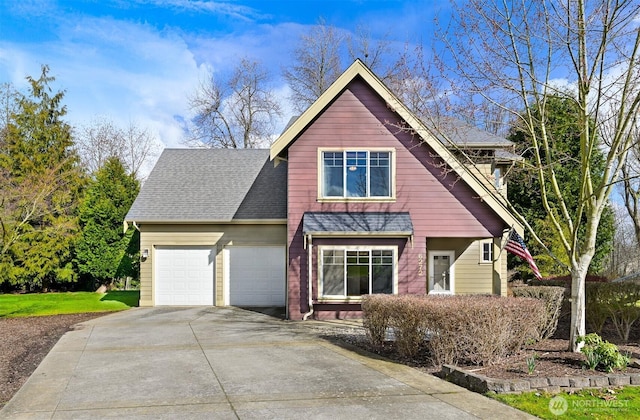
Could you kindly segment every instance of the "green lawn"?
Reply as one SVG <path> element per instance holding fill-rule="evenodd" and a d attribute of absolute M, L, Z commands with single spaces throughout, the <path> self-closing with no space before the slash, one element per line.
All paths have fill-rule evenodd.
<path fill-rule="evenodd" d="M 555 396 L 547 393 L 539 393 L 533 392 L 518 394 L 492 394 L 488 396 L 511 406 L 544 419 L 555 419 L 559 418 L 576 419 L 627 419 L 640 417 L 640 387 L 623 387 L 625 388 L 593 389 L 579 391 L 573 394 L 561 393 Z"/>
<path fill-rule="evenodd" d="M 138 306 L 139 291 L 113 291 L 108 293 L 82 292 L 27 294 L 0 294 L 0 317 L 18 317 L 51 315 L 96 312 L 106 312 L 123 310 L 132 307 Z"/>

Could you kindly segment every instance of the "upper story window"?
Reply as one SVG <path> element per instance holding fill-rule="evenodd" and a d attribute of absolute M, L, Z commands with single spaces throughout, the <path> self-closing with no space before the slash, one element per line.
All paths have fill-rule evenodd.
<path fill-rule="evenodd" d="M 494 184 L 495 188 L 499 190 L 502 188 L 504 179 L 503 178 L 503 172 L 501 167 L 495 167 L 494 170 L 493 174 L 494 180 Z"/>
<path fill-rule="evenodd" d="M 322 151 L 321 155 L 322 163 L 322 197 L 329 198 L 337 197 L 348 198 L 392 198 L 392 152 L 388 151 L 358 150 L 346 151 Z"/>

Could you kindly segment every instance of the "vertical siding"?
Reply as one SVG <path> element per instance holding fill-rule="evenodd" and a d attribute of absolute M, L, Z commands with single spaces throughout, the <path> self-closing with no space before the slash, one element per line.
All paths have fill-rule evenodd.
<path fill-rule="evenodd" d="M 426 241 L 428 237 L 455 238 L 489 238 L 501 235 L 504 223 L 475 192 L 449 170 L 433 151 L 410 133 L 402 131 L 397 115 L 363 82 L 356 79 L 348 87 L 297 139 L 288 150 L 288 221 L 287 242 L 289 246 L 289 317 L 299 319 L 307 310 L 307 256 L 303 244 L 301 225 L 303 214 L 307 211 L 352 211 L 410 212 L 415 234 L 413 246 L 405 247 L 400 258 L 399 293 L 426 293 Z M 318 148 L 346 148 L 350 147 L 374 147 L 393 148 L 396 152 L 395 180 L 396 184 L 396 200 L 391 202 L 323 202 L 318 200 Z M 474 285 L 462 276 L 461 288 L 470 292 L 477 290 L 486 293 L 486 287 Z M 487 271 L 489 276 L 486 280 L 491 293 L 491 271 Z M 465 270 L 470 263 L 461 263 L 461 270 Z"/>
<path fill-rule="evenodd" d="M 209 224 L 177 225 L 161 224 L 140 224 L 141 249 L 149 249 L 150 257 L 140 265 L 140 306 L 154 306 L 153 286 L 155 247 L 162 245 L 174 245 L 178 246 L 195 245 L 202 245 L 211 246 L 216 249 L 215 272 L 215 305 L 219 306 L 224 304 L 224 268 L 223 250 L 225 246 L 234 245 L 274 245 L 281 246 L 286 243 L 286 228 L 284 224 L 279 225 Z"/>

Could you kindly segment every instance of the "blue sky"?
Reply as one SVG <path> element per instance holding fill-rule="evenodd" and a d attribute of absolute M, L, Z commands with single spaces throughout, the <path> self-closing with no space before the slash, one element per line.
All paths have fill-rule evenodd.
<path fill-rule="evenodd" d="M 260 60 L 273 74 L 276 91 L 284 98 L 287 94 L 286 84 L 280 79 L 281 69 L 290 63 L 290 55 L 300 36 L 321 18 L 346 34 L 355 32 L 358 25 L 365 25 L 373 38 L 385 37 L 399 45 L 430 39 L 433 21 L 439 12 L 438 2 L 402 0 L 264 0 L 195 1 L 181 0 L 70 0 L 0 0 L 0 83 L 9 82 L 22 91 L 26 88 L 25 75 L 37 77 L 43 64 L 50 65 L 50 74 L 57 78 L 53 88 L 65 90 L 69 123 L 77 126 L 87 124 L 98 117 L 106 117 L 123 126 L 132 121 L 151 130 L 167 147 L 180 147 L 182 134 L 179 121 L 188 115 L 187 96 L 192 93 L 208 68 L 221 75 L 243 57 Z"/>

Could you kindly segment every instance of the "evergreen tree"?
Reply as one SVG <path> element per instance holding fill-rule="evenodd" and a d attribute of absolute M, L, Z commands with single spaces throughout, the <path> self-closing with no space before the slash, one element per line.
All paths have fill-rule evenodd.
<path fill-rule="evenodd" d="M 71 128 L 63 119 L 67 109 L 62 104 L 64 92 L 53 93 L 50 85 L 55 79 L 48 75 L 49 68 L 43 65 L 41 76 L 37 79 L 27 77 L 30 87 L 28 96 L 20 95 L 14 109 L 8 114 L 0 157 L 0 233 L 1 237 L 0 260 L 0 283 L 7 287 L 31 290 L 43 289 L 77 280 L 72 264 L 72 248 L 77 232 L 76 208 L 84 180 L 77 155 L 74 151 Z"/>
<path fill-rule="evenodd" d="M 547 249 L 553 253 L 554 258 L 534 240 L 528 239 L 527 244 L 543 276 L 567 275 L 568 258 L 562 250 L 562 245 L 559 236 L 555 231 L 540 199 L 541 190 L 537 174 L 531 169 L 534 165 L 529 164 L 535 155 L 530 148 L 523 150 L 530 142 L 517 127 L 510 137 L 518 146 L 525 159 L 524 167 L 514 170 L 509 180 L 508 196 L 511 203 L 529 222 L 544 241 Z M 561 96 L 554 96 L 547 99 L 545 116 L 551 147 L 547 150 L 541 151 L 542 155 L 550 154 L 548 161 L 553 163 L 559 181 L 560 193 L 569 210 L 574 213 L 579 205 L 576 201 L 580 187 L 579 183 L 581 166 L 580 157 L 580 132 L 577 123 L 577 110 L 575 101 Z M 596 238 L 596 251 L 590 266 L 590 273 L 599 273 L 604 269 L 605 261 L 612 248 L 615 229 L 612 209 L 608 206 L 603 213 Z M 604 170 L 604 153 L 597 149 L 592 155 L 591 175 L 595 182 L 601 181 Z M 557 212 L 561 211 L 557 197 L 552 188 L 546 188 L 552 211 Z M 519 271 L 526 271 L 526 264 L 518 264 Z M 520 262 L 513 258 L 513 264 Z M 564 265 L 560 264 L 555 258 L 559 259 Z M 537 118 L 541 118 L 538 112 Z"/>
<path fill-rule="evenodd" d="M 122 223 L 139 190 L 139 185 L 133 174 L 127 174 L 121 161 L 115 157 L 110 157 L 97 172 L 87 188 L 85 197 L 79 209 L 81 235 L 76 247 L 76 262 L 80 273 L 92 282 L 103 284 L 109 284 L 118 279 L 129 277 L 135 277 L 136 269 L 135 264 L 139 238 L 135 229 L 131 229 L 124 233 Z"/>

